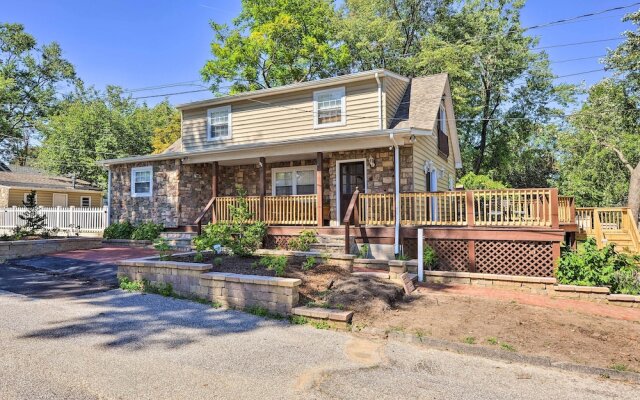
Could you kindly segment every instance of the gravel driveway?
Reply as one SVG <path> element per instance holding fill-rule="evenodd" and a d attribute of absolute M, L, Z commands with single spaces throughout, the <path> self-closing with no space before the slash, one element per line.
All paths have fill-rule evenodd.
<path fill-rule="evenodd" d="M 36 299 L 0 291 L 0 399 L 178 399 L 249 398 L 272 399 L 292 398 L 397 399 L 551 399 L 637 399 L 640 395 L 640 387 L 581 374 L 517 364 L 511 364 L 448 352 L 420 348 L 395 342 L 375 341 L 351 335 L 261 319 L 241 312 L 216 310 L 201 304 L 147 295 L 112 290 L 79 297 Z"/>

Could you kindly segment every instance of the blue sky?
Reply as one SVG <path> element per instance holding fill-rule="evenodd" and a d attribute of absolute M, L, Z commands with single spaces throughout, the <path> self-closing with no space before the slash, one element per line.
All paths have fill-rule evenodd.
<path fill-rule="evenodd" d="M 210 55 L 209 46 L 212 36 L 208 21 L 228 22 L 240 12 L 240 0 L 183 0 L 179 1 L 123 0 L 20 0 L 0 0 L 0 22 L 18 22 L 25 25 L 27 31 L 35 36 L 40 43 L 54 41 L 60 43 L 65 55 L 76 67 L 79 76 L 88 84 L 101 88 L 108 84 L 116 84 L 128 89 L 134 89 L 165 84 L 200 80 L 199 71 Z M 540 36 L 540 46 L 546 46 L 619 37 L 624 30 L 631 29 L 631 24 L 621 22 L 622 14 L 632 9 L 617 11 L 572 23 L 532 30 L 529 32 Z M 612 7 L 631 4 L 634 0 L 529 0 L 523 12 L 522 18 L 524 27 Z M 606 49 L 615 47 L 620 40 L 548 49 L 554 72 L 560 76 L 602 68 L 596 57 L 606 54 Z M 592 84 L 605 75 L 604 71 L 559 79 L 564 82 Z M 135 92 L 134 96 L 141 96 L 201 89 L 197 86 L 183 86 L 166 89 Z M 211 97 L 208 92 L 171 96 L 170 101 L 175 104 Z M 557 62 L 581 57 L 592 57 L 581 61 Z M 163 98 L 152 98 L 145 101 L 152 105 Z"/>

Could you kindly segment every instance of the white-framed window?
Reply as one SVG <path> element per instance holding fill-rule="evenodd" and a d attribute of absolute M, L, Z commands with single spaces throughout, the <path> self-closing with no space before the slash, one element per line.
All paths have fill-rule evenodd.
<path fill-rule="evenodd" d="M 315 166 L 303 166 L 299 167 L 275 168 L 272 171 L 272 195 L 295 195 L 314 194 L 316 189 L 316 179 Z"/>
<path fill-rule="evenodd" d="M 131 193 L 132 197 L 149 197 L 152 195 L 153 185 L 153 170 L 151 166 L 146 167 L 140 167 L 132 168 L 131 173 Z"/>
<path fill-rule="evenodd" d="M 208 140 L 212 141 L 230 139 L 232 136 L 232 120 L 231 105 L 213 108 L 207 110 L 207 136 Z"/>
<path fill-rule="evenodd" d="M 313 93 L 314 117 L 314 128 L 318 128 L 345 125 L 346 123 L 346 109 L 345 88 L 343 87 L 318 91 Z"/>
<path fill-rule="evenodd" d="M 27 196 L 32 192 L 27 192 L 23 194 L 23 199 L 24 203 L 27 203 Z M 37 205 L 38 201 L 38 196 L 36 192 L 34 199 L 34 200 Z"/>
<path fill-rule="evenodd" d="M 91 197 L 89 196 L 81 196 L 80 199 L 80 206 L 83 207 L 87 208 L 91 207 Z"/>

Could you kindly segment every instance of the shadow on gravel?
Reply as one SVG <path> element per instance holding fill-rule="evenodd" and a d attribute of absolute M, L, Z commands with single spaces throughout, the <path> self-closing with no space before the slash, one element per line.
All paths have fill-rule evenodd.
<path fill-rule="evenodd" d="M 15 268 L 5 264 L 0 264 L 0 290 L 3 290 L 34 298 L 47 299 L 45 298 L 77 297 L 106 291 L 111 289 L 110 287 L 94 283 L 76 279 L 54 276 L 44 273 L 19 268 Z"/>
<path fill-rule="evenodd" d="M 109 348 L 126 348 L 134 351 L 157 346 L 167 349 L 179 348 L 197 342 L 200 338 L 245 332 L 282 322 L 262 319 L 242 312 L 234 311 L 216 310 L 209 306 L 188 301 L 147 294 L 127 293 L 120 290 L 114 290 L 71 301 L 82 308 L 82 302 L 93 309 L 97 307 L 101 310 L 88 316 L 72 318 L 54 322 L 52 327 L 31 332 L 20 337 L 24 339 L 40 338 L 53 340 L 67 338 L 102 337 L 107 339 L 101 346 Z"/>

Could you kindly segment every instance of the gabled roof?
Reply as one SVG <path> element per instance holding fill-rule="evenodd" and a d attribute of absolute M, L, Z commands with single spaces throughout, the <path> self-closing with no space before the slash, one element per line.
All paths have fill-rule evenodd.
<path fill-rule="evenodd" d="M 444 73 L 442 74 L 413 78 L 409 84 L 393 119 L 390 123 L 389 128 L 393 129 L 400 128 L 415 128 L 430 129 L 434 126 L 442 99 L 445 95 L 445 88 L 447 83 L 448 75 Z"/>
<path fill-rule="evenodd" d="M 101 191 L 101 189 L 92 185 L 87 181 L 76 179 L 74 188 L 73 179 L 60 176 L 48 175 L 44 173 L 30 173 L 10 172 L 0 171 L 0 186 L 15 188 L 44 189 L 50 189 L 68 191 L 78 190 L 87 191 Z"/>

